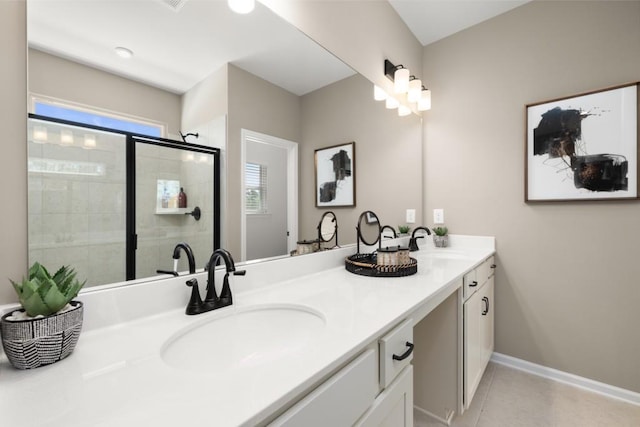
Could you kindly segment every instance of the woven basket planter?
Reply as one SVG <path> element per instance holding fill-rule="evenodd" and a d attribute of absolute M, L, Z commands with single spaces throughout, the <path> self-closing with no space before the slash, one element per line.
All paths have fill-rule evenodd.
<path fill-rule="evenodd" d="M 4 314 L 0 322 L 3 348 L 11 364 L 18 369 L 30 369 L 54 363 L 65 358 L 72 352 L 76 345 L 81 331 L 83 319 L 83 304 L 79 301 L 71 301 L 70 303 L 74 308 L 68 311 L 51 315 L 46 317 L 22 320 L 7 320 L 11 313 Z"/>

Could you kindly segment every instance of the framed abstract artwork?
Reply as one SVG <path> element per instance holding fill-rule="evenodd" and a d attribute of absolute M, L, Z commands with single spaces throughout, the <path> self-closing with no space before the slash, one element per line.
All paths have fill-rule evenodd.
<path fill-rule="evenodd" d="M 323 148 L 315 150 L 315 179 L 316 207 L 330 207 L 355 206 L 356 201 L 355 194 L 355 141 L 350 143 Z"/>
<path fill-rule="evenodd" d="M 638 82 L 564 98 L 527 105 L 526 111 L 525 202 L 550 201 L 638 199 Z"/>

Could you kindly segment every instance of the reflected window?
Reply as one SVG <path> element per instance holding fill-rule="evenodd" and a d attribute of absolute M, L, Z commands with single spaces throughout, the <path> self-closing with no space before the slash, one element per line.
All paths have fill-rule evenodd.
<path fill-rule="evenodd" d="M 34 100 L 33 109 L 34 114 L 51 118 L 106 128 L 113 130 L 123 131 L 129 133 L 155 137 L 164 137 L 164 126 L 156 124 L 132 120 L 91 110 L 70 105 L 62 105 L 57 102 L 49 102 L 41 100 Z"/>
<path fill-rule="evenodd" d="M 266 214 L 268 210 L 267 195 L 267 169 L 266 165 L 254 163 L 246 163 L 245 168 L 245 182 L 246 192 L 245 196 L 246 202 L 246 214 Z"/>

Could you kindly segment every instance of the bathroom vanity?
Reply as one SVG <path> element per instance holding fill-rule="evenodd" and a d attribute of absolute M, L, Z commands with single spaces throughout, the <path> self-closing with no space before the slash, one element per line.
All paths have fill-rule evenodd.
<path fill-rule="evenodd" d="M 185 276 L 121 287 L 104 287 L 83 293 L 79 298 L 85 305 L 85 326 L 76 350 L 70 357 L 56 364 L 29 371 L 13 370 L 2 355 L 0 359 L 0 419 L 6 425 L 41 426 L 209 425 L 214 426 L 413 426 L 414 382 L 414 369 L 427 374 L 431 368 L 416 356 L 419 348 L 435 348 L 435 342 L 424 342 L 413 330 L 445 301 L 454 301 L 447 322 L 429 322 L 431 330 L 448 331 L 453 323 L 452 346 L 443 346 L 438 359 L 453 361 L 457 372 L 448 385 L 432 381 L 432 386 L 455 389 L 455 412 L 463 410 L 463 329 L 464 276 L 483 267 L 496 250 L 493 237 L 451 236 L 451 248 L 435 249 L 431 239 L 425 239 L 411 255 L 418 260 L 418 274 L 391 279 L 350 274 L 344 267 L 344 258 L 356 251 L 352 246 L 314 254 L 243 265 L 247 276 L 231 278 L 234 305 L 192 317 L 184 314 L 189 294 Z M 203 285 L 207 283 L 204 272 L 193 276 Z M 38 410 L 32 412 L 32 402 L 37 402 Z M 438 406 L 424 409 L 438 413 Z"/>

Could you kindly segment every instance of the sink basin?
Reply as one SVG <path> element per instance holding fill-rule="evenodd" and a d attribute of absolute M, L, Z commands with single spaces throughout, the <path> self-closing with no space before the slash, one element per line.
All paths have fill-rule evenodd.
<path fill-rule="evenodd" d="M 321 313 L 302 305 L 284 304 L 282 305 L 266 305 L 235 308 L 221 316 L 208 317 L 187 327 L 173 335 L 162 347 L 161 354 L 163 361 L 174 368 L 201 373 L 228 372 L 232 370 L 263 365 L 275 361 L 299 351 L 313 341 L 316 334 L 325 327 L 325 318 Z"/>

